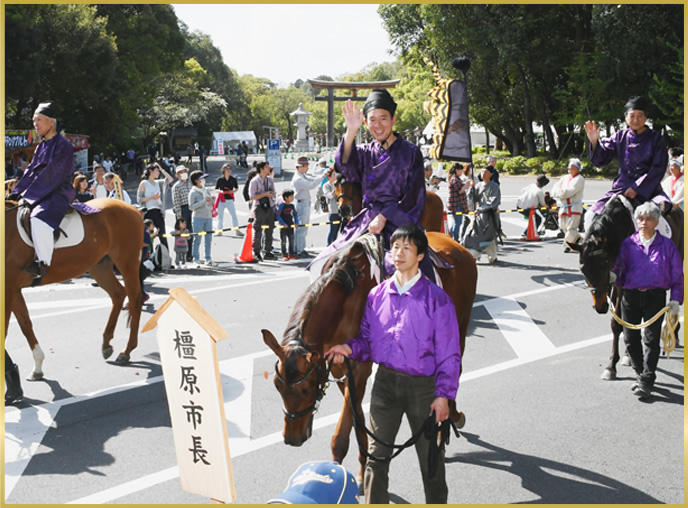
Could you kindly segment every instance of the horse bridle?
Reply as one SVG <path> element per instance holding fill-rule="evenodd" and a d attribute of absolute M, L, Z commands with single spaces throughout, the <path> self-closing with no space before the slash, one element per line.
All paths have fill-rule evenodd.
<path fill-rule="evenodd" d="M 610 292 L 612 285 L 610 277 L 609 281 L 606 285 L 599 287 L 591 286 L 587 278 L 583 272 L 589 290 L 593 293 L 597 291 L 604 290 Z M 603 256 L 607 254 L 603 248 L 599 248 L 590 253 L 589 257 Z M 582 265 L 581 270 L 582 272 Z"/>
<path fill-rule="evenodd" d="M 307 415 L 316 413 L 329 385 L 327 381 L 332 366 L 332 362 L 328 365 L 325 373 L 320 365 L 321 361 L 312 364 L 311 368 L 299 379 L 291 383 L 284 379 L 279 372 L 279 364 L 280 360 L 278 359 L 275 364 L 275 372 L 278 379 L 288 387 L 298 386 L 304 382 L 315 372 L 317 377 L 317 383 L 318 387 L 315 401 L 310 406 L 303 410 L 296 412 L 289 411 L 283 403 L 282 410 L 288 420 L 292 421 L 296 419 Z M 298 345 L 303 346 L 299 341 Z"/>

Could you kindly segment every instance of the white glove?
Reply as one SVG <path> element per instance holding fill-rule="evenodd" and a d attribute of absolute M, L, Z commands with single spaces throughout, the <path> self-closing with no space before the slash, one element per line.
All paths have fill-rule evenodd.
<path fill-rule="evenodd" d="M 143 265 L 148 269 L 152 271 L 156 268 L 155 267 L 153 263 L 150 259 L 143 261 Z"/>
<path fill-rule="evenodd" d="M 670 314 L 677 315 L 679 314 L 679 305 L 678 301 L 672 300 L 669 303 L 669 309 L 668 311 Z"/>
<path fill-rule="evenodd" d="M 609 274 L 609 279 L 610 285 L 614 285 L 615 282 L 617 278 L 617 275 L 612 271 L 610 271 Z"/>

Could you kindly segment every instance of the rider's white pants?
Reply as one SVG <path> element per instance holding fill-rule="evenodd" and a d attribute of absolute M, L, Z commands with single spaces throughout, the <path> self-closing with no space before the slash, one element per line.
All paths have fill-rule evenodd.
<path fill-rule="evenodd" d="M 54 232 L 53 228 L 41 220 L 35 217 L 30 218 L 31 225 L 32 239 L 38 261 L 42 262 L 49 266 L 50 265 L 54 249 Z"/>

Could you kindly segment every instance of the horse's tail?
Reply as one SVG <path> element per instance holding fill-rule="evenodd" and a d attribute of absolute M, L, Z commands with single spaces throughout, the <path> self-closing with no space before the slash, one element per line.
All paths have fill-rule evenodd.
<path fill-rule="evenodd" d="M 148 269 L 141 262 L 139 265 L 139 288 L 141 296 L 139 308 L 139 315 L 142 310 L 143 306 L 143 293 L 144 295 L 143 287 L 143 283 L 144 279 L 148 276 Z M 129 302 L 129 306 L 127 306 L 127 327 L 131 329 L 131 319 L 132 317 L 131 312 L 131 308 L 132 302 Z"/>

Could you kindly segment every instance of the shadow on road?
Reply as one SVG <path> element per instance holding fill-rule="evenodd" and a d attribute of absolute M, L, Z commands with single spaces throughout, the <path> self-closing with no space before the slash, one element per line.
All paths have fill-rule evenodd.
<path fill-rule="evenodd" d="M 485 451 L 462 453 L 446 458 L 447 463 L 460 463 L 493 469 L 510 473 L 520 477 L 522 487 L 537 496 L 527 503 L 546 503 L 557 504 L 568 503 L 585 504 L 589 503 L 600 504 L 622 503 L 626 504 L 657 503 L 662 502 L 638 490 L 631 486 L 595 472 L 544 458 L 514 452 L 481 440 L 479 435 L 462 432 L 462 436 L 471 444 Z"/>

